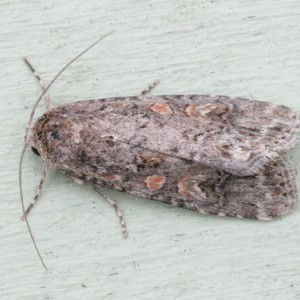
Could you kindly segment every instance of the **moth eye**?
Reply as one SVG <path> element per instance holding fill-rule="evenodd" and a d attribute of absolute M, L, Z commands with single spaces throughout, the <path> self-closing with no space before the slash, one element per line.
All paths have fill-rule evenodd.
<path fill-rule="evenodd" d="M 39 157 L 40 155 L 37 149 L 33 147 L 31 147 L 32 150 L 34 154 L 38 155 Z"/>

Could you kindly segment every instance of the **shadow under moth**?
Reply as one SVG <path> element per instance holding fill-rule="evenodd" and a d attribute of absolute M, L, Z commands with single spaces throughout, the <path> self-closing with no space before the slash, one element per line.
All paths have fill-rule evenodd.
<path fill-rule="evenodd" d="M 26 211 L 23 204 L 24 217 L 27 222 L 27 214 L 37 200 L 50 166 L 54 167 L 76 182 L 89 185 L 102 195 L 113 205 L 121 220 L 124 237 L 127 233 L 123 216 L 115 201 L 107 196 L 101 189 L 102 186 L 141 197 L 196 211 L 203 214 L 263 220 L 269 220 L 287 213 L 293 208 L 297 198 L 295 173 L 283 156 L 296 142 L 300 126 L 299 115 L 286 106 L 252 100 L 222 96 L 192 95 L 148 96 L 150 89 L 144 91 L 140 96 L 81 101 L 62 105 L 48 110 L 34 124 L 30 125 L 26 137 L 26 145 L 31 147 L 36 154 L 40 155 L 44 162 L 43 175 L 36 196 Z M 52 83 L 48 87 L 43 86 L 44 91 L 40 98 L 46 97 L 49 108 L 51 103 L 47 90 Z M 34 71 L 31 65 L 26 61 L 29 67 Z M 36 77 L 41 81 L 39 76 L 35 73 Z"/>

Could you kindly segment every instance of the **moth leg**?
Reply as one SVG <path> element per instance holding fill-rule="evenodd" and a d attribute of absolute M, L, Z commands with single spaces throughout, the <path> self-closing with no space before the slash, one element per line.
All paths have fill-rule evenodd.
<path fill-rule="evenodd" d="M 143 96 L 149 93 L 160 83 L 159 80 L 157 80 L 153 82 L 149 87 L 145 89 L 141 92 L 140 96 Z"/>
<path fill-rule="evenodd" d="M 23 221 L 26 217 L 27 219 L 28 214 L 36 203 L 40 195 L 41 195 L 43 184 L 48 175 L 49 165 L 46 161 L 43 166 L 42 176 L 39 184 L 37 188 L 36 193 L 32 201 L 29 205 L 25 211 L 25 212 L 21 218 Z"/>
<path fill-rule="evenodd" d="M 123 214 L 121 210 L 118 206 L 116 202 L 112 199 L 105 193 L 102 190 L 102 189 L 97 186 L 92 185 L 93 189 L 103 197 L 108 203 L 112 205 L 116 212 L 119 218 L 122 230 L 123 239 L 128 237 L 128 233 L 126 225 Z"/>
<path fill-rule="evenodd" d="M 46 89 L 47 85 L 41 78 L 37 71 L 36 71 L 32 65 L 28 60 L 27 58 L 24 58 L 24 61 L 25 63 L 31 71 L 35 77 L 38 81 L 43 91 Z M 53 102 L 51 97 L 49 93 L 47 91 L 46 93 L 43 98 L 44 98 L 46 107 L 48 111 L 52 106 Z"/>

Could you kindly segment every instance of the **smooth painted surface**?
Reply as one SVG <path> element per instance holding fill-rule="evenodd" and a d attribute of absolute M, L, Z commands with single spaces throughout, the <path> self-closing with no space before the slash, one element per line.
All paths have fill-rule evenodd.
<path fill-rule="evenodd" d="M 118 221 L 112 208 L 96 194 L 87 188 L 76 185 L 54 170 L 47 181 L 42 198 L 31 214 L 29 219 L 38 245 L 49 269 L 48 273 L 43 270 L 31 243 L 25 224 L 20 221 L 21 210 L 18 191 L 18 164 L 23 138 L 33 103 L 41 92 L 37 83 L 22 61 L 24 54 L 28 57 L 46 81 L 50 80 L 64 64 L 99 37 L 113 29 L 117 30 L 72 66 L 50 90 L 56 104 L 78 100 L 138 94 L 157 78 L 162 83 L 152 92 L 158 94 L 175 94 L 190 93 L 240 96 L 289 105 L 300 112 L 300 4 L 298 0 L 210 1 L 184 0 L 164 1 L 118 0 L 30 1 L 12 0 L 0 2 L 0 92 L 1 106 L 0 113 L 1 135 L 0 151 L 1 193 L 0 228 L 0 299 L 9 299 L 227 299 L 300 299 L 300 207 L 288 216 L 270 223 L 205 216 L 182 209 L 176 209 L 147 200 L 143 200 L 113 192 L 108 193 L 117 200 L 125 215 L 129 230 L 129 240 L 122 240 Z M 24 192 L 27 203 L 32 199 L 41 171 L 41 161 L 30 150 L 24 160 Z M 300 146 L 293 151 L 295 163 L 300 159 Z M 45 111 L 43 104 L 38 108 L 37 117 Z"/>

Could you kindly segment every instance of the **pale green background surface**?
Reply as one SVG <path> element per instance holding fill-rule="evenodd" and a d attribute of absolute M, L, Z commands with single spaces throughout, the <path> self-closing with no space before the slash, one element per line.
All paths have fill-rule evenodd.
<path fill-rule="evenodd" d="M 62 175 L 53 171 L 47 181 L 41 201 L 33 210 L 29 219 L 38 245 L 50 272 L 44 271 L 33 248 L 24 222 L 20 221 L 21 210 L 18 191 L 18 164 L 25 131 L 33 103 L 40 93 L 37 83 L 22 61 L 22 56 L 27 55 L 45 80 L 51 80 L 60 67 L 99 37 L 113 29 L 117 31 L 78 61 L 64 74 L 50 91 L 56 104 L 78 100 L 130 95 L 136 95 L 157 78 L 162 82 L 152 93 L 159 94 L 221 94 L 258 99 L 287 105 L 300 112 L 300 4 L 299 0 L 209 1 L 184 0 L 170 1 L 165 0 L 147 1 L 136 0 L 68 1 L 31 1 L 13 0 L 0 2 L 0 45 L 1 153 L 0 268 L 0 299 L 236 299 L 300 299 L 300 207 L 284 218 L 266 223 L 255 221 L 202 216 L 194 212 L 111 192 L 124 212 L 129 230 L 129 240 L 122 240 L 118 220 L 112 208 L 96 194 L 87 188 L 72 183 Z M 29 151 L 25 158 L 24 169 L 24 192 L 27 203 L 31 200 L 40 175 L 41 161 Z M 300 146 L 293 151 L 294 162 L 300 159 Z M 41 115 L 45 110 L 42 104 L 36 116 Z"/>

